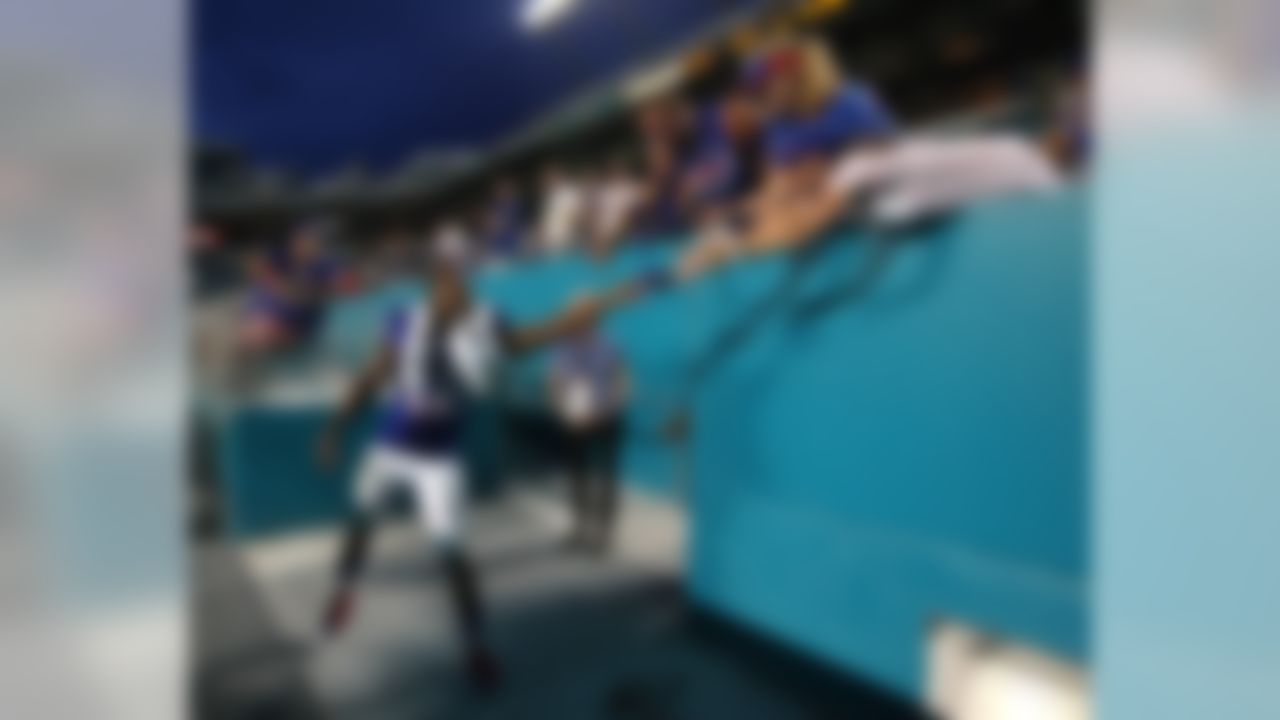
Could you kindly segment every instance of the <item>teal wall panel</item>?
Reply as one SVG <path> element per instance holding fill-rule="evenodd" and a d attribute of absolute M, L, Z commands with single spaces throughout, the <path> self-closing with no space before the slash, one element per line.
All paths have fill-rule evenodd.
<path fill-rule="evenodd" d="M 701 288 L 704 323 L 731 328 L 724 315 L 758 297 L 773 296 L 769 312 L 757 312 L 750 334 L 696 392 L 693 592 L 700 601 L 913 696 L 922 688 L 926 630 L 934 617 L 956 617 L 1077 659 L 1085 656 L 1087 554 L 1085 252 L 1083 193 L 1046 199 L 1024 199 L 981 206 L 945 224 L 894 242 L 874 282 L 860 295 L 849 295 L 875 248 L 871 239 L 840 237 L 810 260 L 771 259 L 718 276 Z"/>

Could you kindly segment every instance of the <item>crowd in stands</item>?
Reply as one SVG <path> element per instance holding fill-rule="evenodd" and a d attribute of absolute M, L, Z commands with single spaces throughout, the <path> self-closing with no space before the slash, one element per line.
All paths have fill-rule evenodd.
<path fill-rule="evenodd" d="M 1076 164 L 1089 145 L 1078 87 L 1064 100 L 1063 121 L 1042 139 L 1008 134 L 961 138 L 921 138 L 904 132 L 894 112 L 871 85 L 843 74 L 827 47 L 812 38 L 781 41 L 743 61 L 729 84 L 699 104 L 671 93 L 646 101 L 633 111 L 633 152 L 617 151 L 588 166 L 546 162 L 534 187 L 524 188 L 515 176 L 495 179 L 481 211 L 438 216 L 427 233 L 411 243 L 450 247 L 473 267 L 502 265 L 577 250 L 602 260 L 625 243 L 660 242 L 697 236 L 680 263 L 679 277 L 695 276 L 739 254 L 781 249 L 805 240 L 861 207 L 869 219 L 905 221 L 990 195 L 1053 187 L 1061 169 Z M 324 233 L 304 226 L 281 254 L 257 256 L 248 266 L 251 299 L 242 339 L 252 347 L 270 348 L 306 340 L 322 316 L 325 297 L 354 285 L 316 244 Z"/>
<path fill-rule="evenodd" d="M 445 217 L 438 222 L 428 241 L 465 244 L 477 262 L 500 262 L 579 249 L 603 257 L 628 240 L 643 241 L 677 236 L 711 220 L 730 216 L 764 187 L 766 176 L 775 170 L 780 174 L 863 141 L 892 132 L 897 123 L 870 86 L 829 76 L 819 88 L 809 82 L 800 49 L 767 53 L 747 64 L 737 81 L 716 98 L 699 105 L 675 95 L 664 95 L 643 103 L 633 114 L 638 162 L 623 152 L 592 166 L 573 168 L 552 161 L 543 168 L 535 192 L 523 197 L 514 178 L 501 178 L 493 184 L 486 208 L 475 223 L 462 216 Z"/>

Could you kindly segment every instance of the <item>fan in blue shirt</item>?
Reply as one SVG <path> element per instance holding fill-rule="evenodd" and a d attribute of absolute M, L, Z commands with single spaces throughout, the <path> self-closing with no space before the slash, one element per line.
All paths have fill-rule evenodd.
<path fill-rule="evenodd" d="M 873 91 L 862 83 L 850 82 L 844 85 L 813 113 L 805 116 L 785 115 L 776 118 L 766 130 L 766 146 L 769 163 L 775 166 L 788 167 L 812 158 L 831 158 L 857 142 L 884 138 L 895 130 L 895 124 L 890 114 Z"/>

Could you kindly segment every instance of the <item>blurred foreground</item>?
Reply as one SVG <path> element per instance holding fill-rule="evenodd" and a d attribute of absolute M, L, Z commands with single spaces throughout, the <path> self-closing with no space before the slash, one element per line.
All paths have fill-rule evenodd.
<path fill-rule="evenodd" d="M 710 718 L 797 718 L 848 714 L 858 702 L 858 717 L 911 717 L 907 712 L 847 687 L 815 689 L 813 677 L 775 657 L 770 659 L 687 614 L 680 588 L 682 519 L 669 507 L 631 495 L 613 554 L 605 558 L 571 553 L 562 546 L 568 517 L 545 487 L 515 492 L 477 506 L 472 522 L 475 551 L 492 605 L 492 640 L 503 657 L 506 683 L 496 695 L 484 697 L 471 693 L 458 666 L 443 584 L 416 528 L 408 524 L 391 524 L 380 534 L 355 621 L 344 636 L 326 642 L 316 638 L 316 618 L 329 585 L 337 532 L 326 530 L 241 545 L 210 539 L 195 552 L 196 684 L 197 716 L 204 718 Z"/>

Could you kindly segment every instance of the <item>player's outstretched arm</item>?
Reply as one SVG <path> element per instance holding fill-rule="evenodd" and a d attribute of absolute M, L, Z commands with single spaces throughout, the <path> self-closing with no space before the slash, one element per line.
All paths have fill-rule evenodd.
<path fill-rule="evenodd" d="M 326 426 L 320 437 L 316 450 L 318 463 L 327 470 L 336 462 L 341 444 L 349 429 L 351 423 L 370 403 L 376 393 L 390 377 L 394 367 L 395 355 L 390 344 L 384 344 L 354 379 L 337 411 Z"/>
<path fill-rule="evenodd" d="M 618 299 L 609 294 L 586 297 L 576 300 L 563 310 L 547 319 L 528 325 L 512 328 L 505 336 L 506 351 L 511 354 L 520 354 L 536 350 L 574 334 L 589 326 L 610 309 L 611 305 L 618 304 Z"/>

